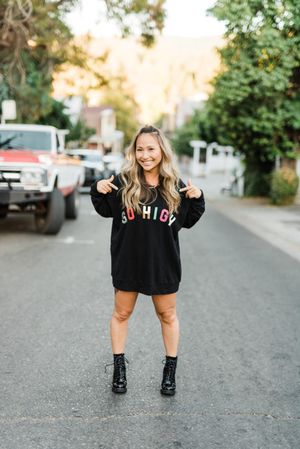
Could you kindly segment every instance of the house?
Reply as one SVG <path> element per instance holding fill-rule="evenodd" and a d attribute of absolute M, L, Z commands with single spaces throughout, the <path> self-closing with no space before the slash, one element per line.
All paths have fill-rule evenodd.
<path fill-rule="evenodd" d="M 166 135 L 171 137 L 175 130 L 180 127 L 184 125 L 187 121 L 193 114 L 195 110 L 201 110 L 204 106 L 206 99 L 207 101 L 208 95 L 202 91 L 198 93 L 187 97 L 182 97 L 175 107 L 175 112 L 173 106 L 167 104 L 165 112 L 163 116 L 162 128 Z"/>
<path fill-rule="evenodd" d="M 124 133 L 121 131 L 116 129 L 116 115 L 114 110 L 110 105 L 92 106 L 83 106 L 83 98 L 80 96 L 72 96 L 64 99 L 60 98 L 59 100 L 64 102 L 70 119 L 73 124 L 77 123 L 80 118 L 88 127 L 95 129 L 96 133 L 89 138 L 87 144 L 88 148 L 92 148 L 99 149 L 104 154 L 112 152 L 122 152 L 123 148 Z"/>

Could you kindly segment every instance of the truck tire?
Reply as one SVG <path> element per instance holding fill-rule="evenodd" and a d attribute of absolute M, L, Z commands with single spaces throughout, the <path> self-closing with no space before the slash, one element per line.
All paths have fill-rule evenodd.
<path fill-rule="evenodd" d="M 65 202 L 66 206 L 65 213 L 66 218 L 71 219 L 75 219 L 77 218 L 79 213 L 80 200 L 80 196 L 77 186 L 74 191 L 69 195 L 66 197 Z"/>
<path fill-rule="evenodd" d="M 0 204 L 0 219 L 5 219 L 8 213 L 8 206 L 4 205 L 1 206 Z"/>
<path fill-rule="evenodd" d="M 38 231 L 43 234 L 57 234 L 61 228 L 64 221 L 65 213 L 65 203 L 64 198 L 60 191 L 55 187 L 48 202 L 46 208 L 47 209 L 45 214 L 36 213 L 35 218 L 36 227 Z"/>

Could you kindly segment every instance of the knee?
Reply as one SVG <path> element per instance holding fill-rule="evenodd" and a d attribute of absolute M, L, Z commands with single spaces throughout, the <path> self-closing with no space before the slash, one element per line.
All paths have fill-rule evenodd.
<path fill-rule="evenodd" d="M 132 311 L 124 309 L 115 309 L 113 313 L 113 317 L 117 319 L 119 322 L 123 322 L 128 320 L 132 312 Z"/>
<path fill-rule="evenodd" d="M 176 310 L 167 310 L 169 311 L 159 312 L 157 314 L 159 319 L 162 323 L 171 325 L 175 323 L 177 319 Z"/>

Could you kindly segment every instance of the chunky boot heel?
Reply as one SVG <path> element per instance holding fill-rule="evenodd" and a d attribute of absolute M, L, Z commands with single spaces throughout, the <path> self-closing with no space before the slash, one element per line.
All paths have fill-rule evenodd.
<path fill-rule="evenodd" d="M 114 365 L 114 369 L 112 383 L 112 391 L 115 393 L 126 393 L 127 391 L 127 386 L 126 371 L 125 360 L 128 364 L 129 363 L 127 359 L 123 353 L 119 354 L 113 354 L 114 358 L 114 362 L 105 366 L 105 373 L 106 371 L 106 367 L 109 365 Z"/>
<path fill-rule="evenodd" d="M 163 372 L 163 377 L 161 385 L 161 391 L 160 389 L 161 394 L 167 395 L 171 395 L 170 396 L 175 394 L 176 387 L 175 376 L 177 364 L 177 356 L 176 358 L 174 357 L 166 356 L 165 360 L 161 362 L 165 364 Z"/>

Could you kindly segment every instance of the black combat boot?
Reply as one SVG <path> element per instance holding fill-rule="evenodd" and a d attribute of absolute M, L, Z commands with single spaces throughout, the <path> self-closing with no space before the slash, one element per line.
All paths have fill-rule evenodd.
<path fill-rule="evenodd" d="M 165 395 L 174 395 L 175 393 L 176 388 L 175 375 L 177 363 L 177 356 L 175 357 L 166 356 L 165 360 L 161 361 L 165 364 L 163 372 L 163 377 L 161 387 L 161 393 Z"/>
<path fill-rule="evenodd" d="M 118 354 L 113 354 L 114 358 L 114 362 L 105 366 L 105 373 L 106 371 L 106 367 L 113 364 L 114 366 L 113 378 L 112 383 L 112 391 L 116 393 L 126 393 L 127 389 L 126 371 L 125 360 L 128 364 L 129 363 L 127 359 L 124 354 L 125 353 L 122 353 Z"/>

